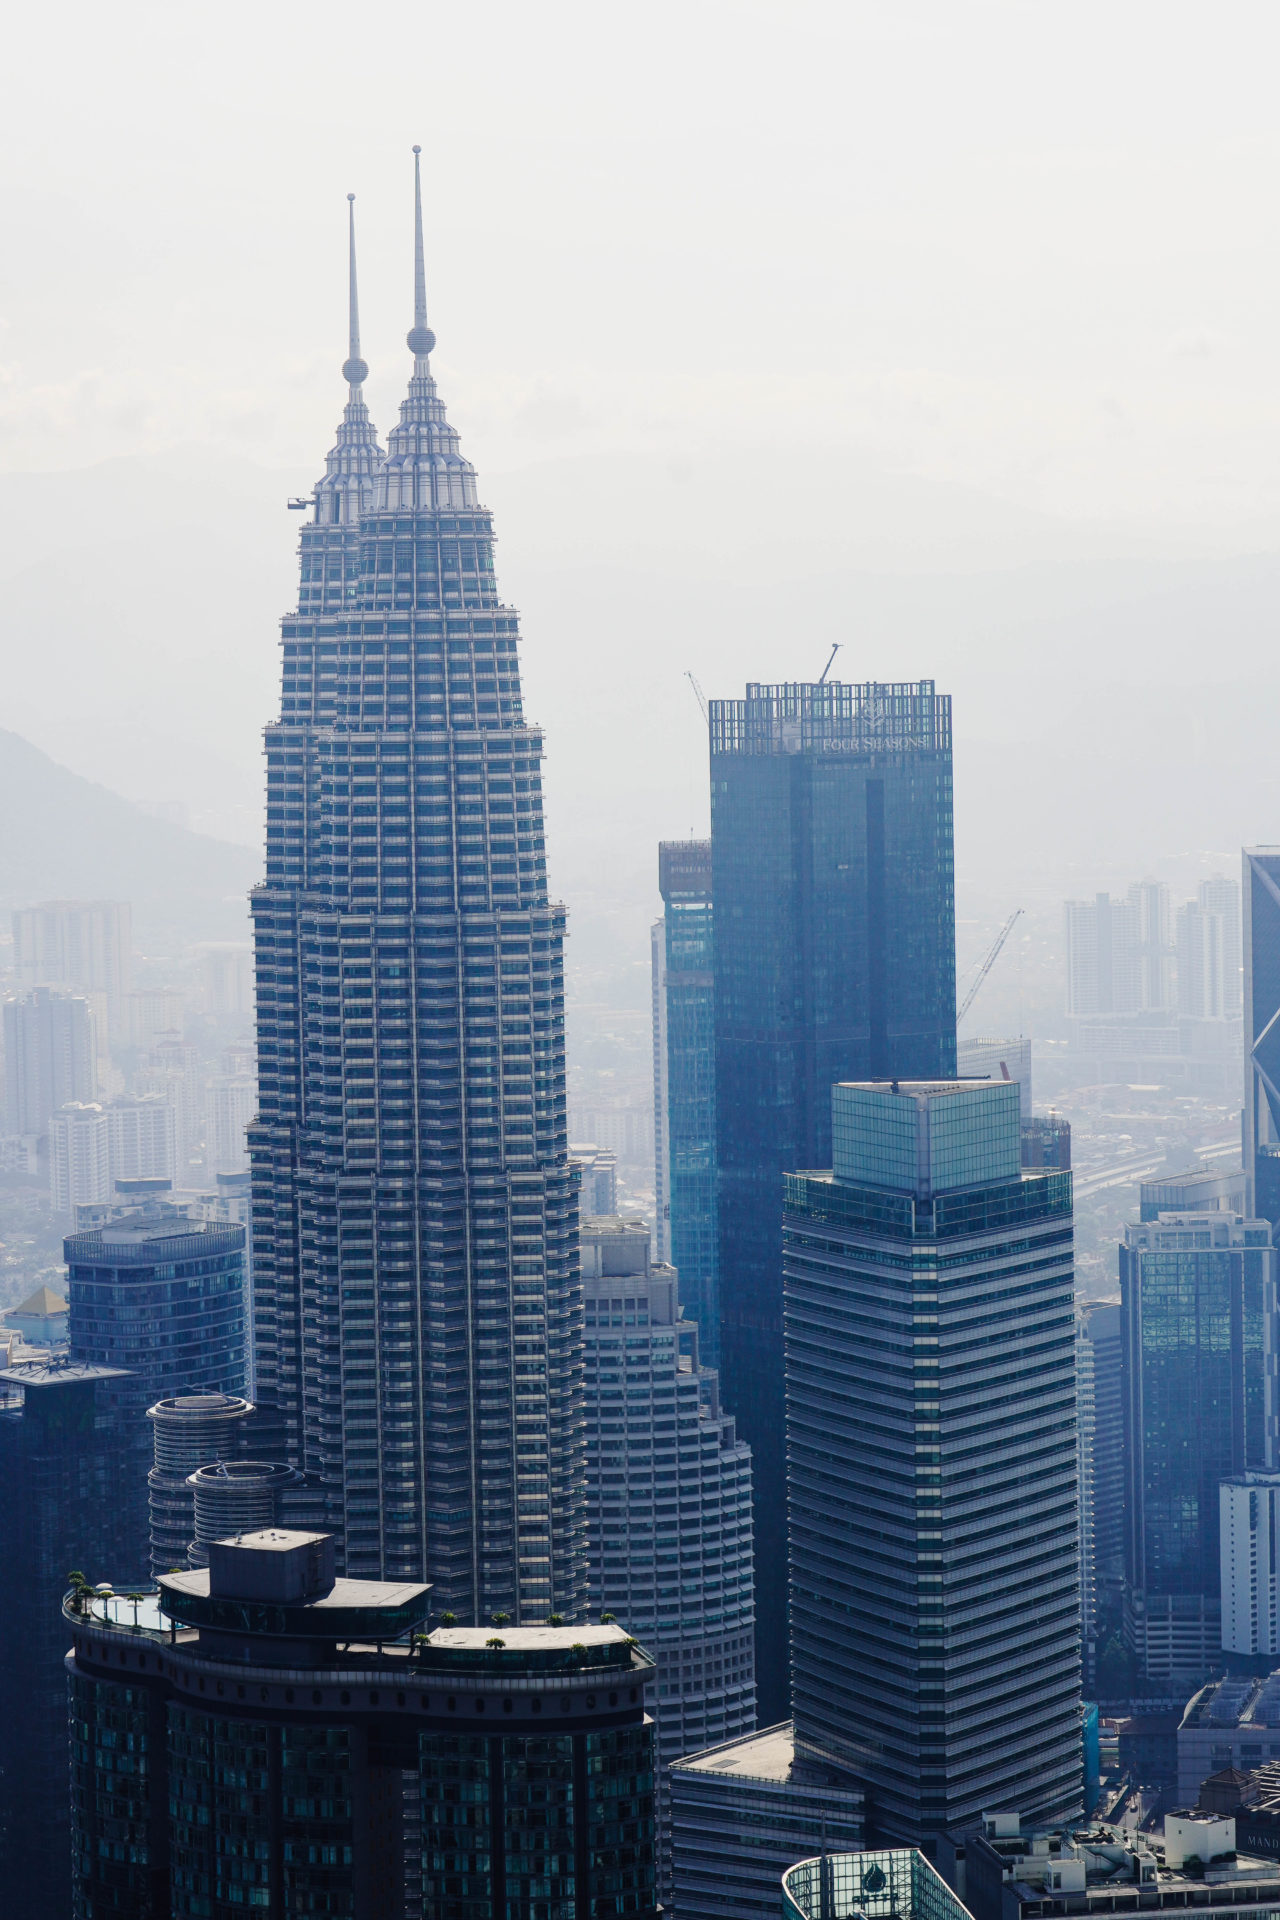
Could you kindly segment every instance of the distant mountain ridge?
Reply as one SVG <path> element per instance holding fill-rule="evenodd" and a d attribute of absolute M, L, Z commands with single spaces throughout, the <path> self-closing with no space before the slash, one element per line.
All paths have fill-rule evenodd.
<path fill-rule="evenodd" d="M 0 729 L 0 912 L 55 898 L 113 898 L 132 903 L 136 932 L 147 946 L 247 937 L 247 893 L 260 875 L 261 857 L 248 848 L 208 837 L 156 818 L 111 791 L 67 769 L 16 733 Z"/>

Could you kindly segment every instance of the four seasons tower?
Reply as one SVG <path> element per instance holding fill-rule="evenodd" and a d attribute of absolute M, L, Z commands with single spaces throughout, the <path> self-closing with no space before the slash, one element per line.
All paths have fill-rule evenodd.
<path fill-rule="evenodd" d="M 349 400 L 302 536 L 299 610 L 284 619 L 281 720 L 267 728 L 268 806 L 266 881 L 253 895 L 261 1113 L 252 1130 L 257 1397 L 278 1419 L 291 1460 L 319 1478 L 350 1576 L 433 1581 L 435 1606 L 482 1623 L 496 1610 L 525 1623 L 583 1611 L 581 1310 L 575 1181 L 566 1161 L 562 908 L 548 902 L 540 789 L 541 734 L 522 717 L 515 613 L 500 604 L 492 564 L 492 525 L 435 386 L 426 313 L 419 164 L 415 148 L 415 302 L 412 380 L 384 456 L 363 399 L 352 228 Z"/>

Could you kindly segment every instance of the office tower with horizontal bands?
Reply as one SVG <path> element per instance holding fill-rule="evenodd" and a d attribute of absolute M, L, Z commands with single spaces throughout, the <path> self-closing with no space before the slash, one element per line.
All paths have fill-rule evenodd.
<path fill-rule="evenodd" d="M 782 1331 L 781 1200 L 783 1173 L 831 1166 L 830 1089 L 835 1081 L 884 1075 L 923 1079 L 955 1072 L 954 901 L 950 700 L 925 681 L 905 684 L 748 686 L 746 699 L 711 703 L 710 752 L 714 906 L 715 1086 L 721 1375 L 725 1399 L 753 1453 L 756 1492 L 757 1668 L 762 1720 L 777 1721 L 786 1714 L 786 1548 Z"/>
<path fill-rule="evenodd" d="M 254 894 L 260 1116 L 249 1131 L 254 1200 L 256 1393 L 283 1418 L 291 1463 L 321 1481 L 348 1575 L 431 1579 L 440 1605 L 466 1619 L 576 1617 L 583 1607 L 581 1338 L 576 1189 L 566 1150 L 562 909 L 548 901 L 540 781 L 542 735 L 522 714 L 516 613 L 500 604 L 493 569 L 493 528 L 431 375 L 419 222 L 412 380 L 384 458 L 361 395 L 366 369 L 353 340 L 345 419 L 302 535 L 299 610 L 285 619 L 282 718 L 267 730 L 267 880 Z"/>
<path fill-rule="evenodd" d="M 1221 1646 L 1220 1575 L 1220 1484 L 1232 1476 L 1274 1465 L 1275 1423 L 1276 1258 L 1267 1222 L 1219 1212 L 1162 1214 L 1156 1221 L 1127 1227 L 1120 1250 L 1126 1473 L 1126 1638 L 1147 1680 L 1164 1690 L 1203 1679 Z"/>
<path fill-rule="evenodd" d="M 797 1754 L 830 1757 L 864 1782 L 872 1835 L 911 1842 L 974 1824 L 984 1808 L 1014 1806 L 1043 1821 L 1072 1819 L 1082 1807 L 1079 1545 L 1071 1174 L 1021 1169 L 1017 1084 L 956 1082 L 840 1085 L 833 1090 L 833 1172 L 788 1176 L 785 1227 L 787 1414 L 793 1704 Z"/>
<path fill-rule="evenodd" d="M 710 842 L 692 840 L 659 843 L 659 884 L 665 913 L 655 929 L 655 992 L 661 1002 L 654 1021 L 661 1038 L 662 1057 L 655 1070 L 655 1083 L 661 1090 L 655 1120 L 663 1135 L 658 1154 L 663 1190 L 659 1227 L 667 1250 L 660 1252 L 679 1272 L 682 1306 L 699 1327 L 705 1364 L 717 1366 L 719 1330 L 716 1290 L 716 1237 L 713 919 Z"/>

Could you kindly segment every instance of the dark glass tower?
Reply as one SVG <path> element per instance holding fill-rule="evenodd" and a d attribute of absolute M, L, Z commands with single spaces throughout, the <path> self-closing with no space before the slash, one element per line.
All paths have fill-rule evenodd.
<path fill-rule="evenodd" d="M 659 1117 L 665 1149 L 664 1164 L 669 1259 L 679 1275 L 682 1307 L 698 1326 L 704 1364 L 716 1366 L 719 1337 L 716 1278 L 715 1130 L 713 921 L 710 842 L 692 840 L 659 843 L 659 884 L 665 912 L 661 924 L 665 1110 Z"/>
<path fill-rule="evenodd" d="M 383 458 L 363 400 L 353 276 L 349 403 L 302 537 L 299 611 L 285 618 L 282 719 L 268 729 L 267 881 L 254 895 L 260 1106 L 250 1137 L 253 1170 L 256 1394 L 280 1416 L 290 1463 L 319 1477 L 349 1576 L 432 1580 L 438 1604 L 474 1621 L 501 1609 L 518 1622 L 579 1613 L 583 1602 L 581 1320 L 575 1187 L 566 1156 L 562 909 L 547 900 L 539 768 L 543 741 L 522 715 L 515 614 L 499 603 L 492 564 L 492 525 L 435 388 L 426 313 L 418 192 L 412 381 Z"/>
<path fill-rule="evenodd" d="M 782 1324 L 782 1182 L 784 1172 L 831 1166 L 831 1086 L 841 1079 L 950 1077 L 955 1071 L 954 909 L 950 699 L 925 682 L 902 684 L 748 686 L 746 699 L 711 704 L 711 801 L 715 934 L 715 1049 L 719 1238 L 720 1362 L 724 1396 L 754 1454 L 756 1490 L 757 1670 L 762 1723 L 784 1717 L 787 1697 L 786 1509 Z"/>
<path fill-rule="evenodd" d="M 130 1379 L 118 1369 L 55 1358 L 19 1364 L 0 1372 L 0 1605 L 6 1655 L 0 1665 L 0 1906 L 8 1920 L 68 1920 L 72 1910 L 67 1732 L 66 1629 L 58 1607 L 73 1568 L 93 1582 L 113 1573 L 126 1588 L 145 1568 L 136 1495 L 137 1451 L 129 1430 L 137 1421 Z"/>

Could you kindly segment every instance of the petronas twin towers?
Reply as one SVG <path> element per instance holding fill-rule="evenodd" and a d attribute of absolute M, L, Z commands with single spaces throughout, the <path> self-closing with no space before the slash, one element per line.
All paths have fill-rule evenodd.
<path fill-rule="evenodd" d="M 420 177 L 415 149 L 415 304 L 412 379 L 384 454 L 364 402 L 352 237 L 349 399 L 302 535 L 299 610 L 284 619 L 282 714 L 266 731 L 268 803 L 266 881 L 253 895 L 261 1113 L 252 1133 L 257 1394 L 282 1425 L 292 1461 L 315 1478 L 352 1577 L 432 1580 L 435 1606 L 469 1623 L 503 1612 L 515 1623 L 579 1617 L 584 1606 L 581 1321 L 576 1188 L 566 1158 L 562 909 L 548 902 L 540 789 L 541 734 L 522 718 L 516 614 L 500 605 L 492 564 L 492 526 L 432 378 L 423 265 Z"/>

